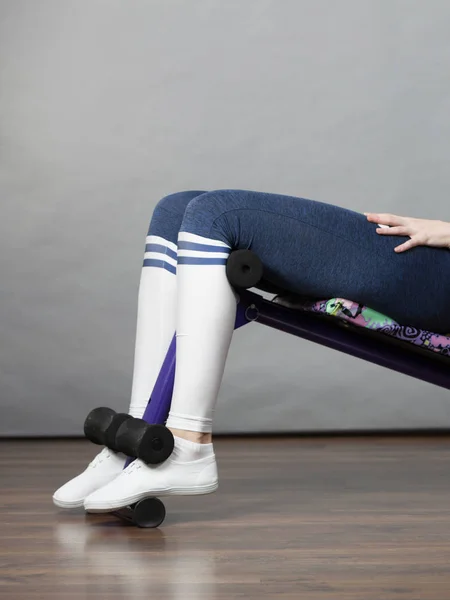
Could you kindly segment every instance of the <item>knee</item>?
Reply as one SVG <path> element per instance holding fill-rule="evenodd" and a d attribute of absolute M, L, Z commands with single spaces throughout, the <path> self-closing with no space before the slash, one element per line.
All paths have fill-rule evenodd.
<path fill-rule="evenodd" d="M 196 197 L 190 201 L 185 211 L 181 229 L 183 231 L 191 233 L 207 238 L 218 239 L 231 246 L 234 244 L 234 233 L 227 225 L 226 215 L 237 206 L 235 190 L 217 190 L 208 192 Z"/>
<path fill-rule="evenodd" d="M 174 214 L 183 216 L 188 204 L 195 198 L 200 195 L 204 195 L 205 191 L 183 191 L 171 194 L 161 199 L 157 204 L 155 208 L 155 212 L 165 211 Z"/>
<path fill-rule="evenodd" d="M 161 199 L 157 204 L 153 212 L 148 231 L 148 235 L 161 237 L 170 241 L 176 243 L 179 230 L 187 207 L 192 200 L 197 196 L 205 193 L 202 191 L 184 191 L 169 195 Z"/>
<path fill-rule="evenodd" d="M 190 201 L 186 209 L 188 214 L 197 211 L 201 210 L 215 216 L 216 218 L 228 210 L 229 210 L 235 206 L 237 193 L 235 190 L 216 190 L 202 193 L 203 194 L 197 196 Z"/>

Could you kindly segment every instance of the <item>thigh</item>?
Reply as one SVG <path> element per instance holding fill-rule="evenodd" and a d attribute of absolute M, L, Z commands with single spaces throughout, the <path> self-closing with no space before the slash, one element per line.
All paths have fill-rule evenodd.
<path fill-rule="evenodd" d="M 200 195 L 189 205 L 197 207 L 197 222 L 201 224 L 198 233 L 218 238 L 235 248 L 249 248 L 259 255 L 264 264 L 266 279 L 291 291 L 313 297 L 342 297 L 363 303 L 403 323 L 442 331 L 450 328 L 450 320 L 447 316 L 447 309 L 450 298 L 450 277 L 443 277 L 443 273 L 450 273 L 450 253 L 446 250 L 420 247 L 398 255 L 393 249 L 407 238 L 376 235 L 376 225 L 368 222 L 365 216 L 354 211 L 322 202 L 289 196 L 240 190 L 220 190 Z"/>

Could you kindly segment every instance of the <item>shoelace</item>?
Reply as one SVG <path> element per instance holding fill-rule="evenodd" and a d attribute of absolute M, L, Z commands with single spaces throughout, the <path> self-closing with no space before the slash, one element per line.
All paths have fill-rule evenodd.
<path fill-rule="evenodd" d="M 110 451 L 108 448 L 104 448 L 93 460 L 90 464 L 89 466 L 90 468 L 94 468 L 100 464 L 105 460 L 111 456 Z"/>
<path fill-rule="evenodd" d="M 140 461 L 136 459 L 121 473 L 124 475 L 128 475 L 140 469 L 142 465 Z"/>

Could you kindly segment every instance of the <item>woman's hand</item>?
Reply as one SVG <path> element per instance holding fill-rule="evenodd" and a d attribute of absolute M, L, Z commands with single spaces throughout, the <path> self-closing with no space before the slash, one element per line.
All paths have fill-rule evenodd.
<path fill-rule="evenodd" d="M 387 225 L 390 227 L 377 228 L 376 232 L 381 235 L 405 236 L 409 236 L 411 239 L 395 248 L 395 252 L 403 252 L 417 246 L 445 247 L 450 249 L 450 223 L 437 220 L 420 219 L 387 214 L 364 213 L 370 222 L 382 225 Z"/>

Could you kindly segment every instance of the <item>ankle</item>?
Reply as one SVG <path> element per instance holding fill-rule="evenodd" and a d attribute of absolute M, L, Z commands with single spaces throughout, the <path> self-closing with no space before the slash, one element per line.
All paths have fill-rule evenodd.
<path fill-rule="evenodd" d="M 202 444 L 208 444 L 212 443 L 212 433 L 207 433 L 191 431 L 173 428 L 169 428 L 173 435 L 180 438 L 197 443 Z"/>

